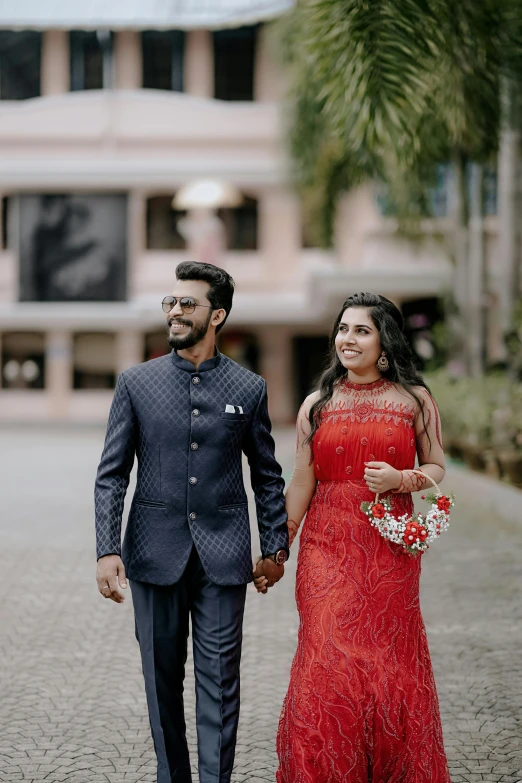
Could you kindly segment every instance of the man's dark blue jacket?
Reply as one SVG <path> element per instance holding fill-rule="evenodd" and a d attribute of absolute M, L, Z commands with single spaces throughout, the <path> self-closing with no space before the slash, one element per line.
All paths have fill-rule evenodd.
<path fill-rule="evenodd" d="M 168 355 L 128 369 L 119 376 L 109 418 L 106 440 L 98 471 L 95 490 L 97 556 L 122 553 L 128 579 L 162 585 L 174 584 L 182 575 L 194 544 L 208 577 L 220 585 L 243 584 L 253 580 L 249 518 L 242 472 L 242 451 L 248 458 L 255 497 L 262 554 L 266 555 L 288 547 L 287 520 L 280 467 L 275 458 L 265 380 L 220 354 L 201 364 L 198 370 L 174 351 Z M 135 454 L 138 459 L 137 485 L 121 551 L 121 524 L 124 499 Z"/>

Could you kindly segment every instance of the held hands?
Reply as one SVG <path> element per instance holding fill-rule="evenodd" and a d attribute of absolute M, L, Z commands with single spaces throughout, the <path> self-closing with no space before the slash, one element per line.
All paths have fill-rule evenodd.
<path fill-rule="evenodd" d="M 119 588 L 126 589 L 127 583 L 124 566 L 121 558 L 117 555 L 106 555 L 98 560 L 96 576 L 99 591 L 103 597 L 108 598 L 117 603 L 123 603 L 125 597 L 122 593 Z"/>
<path fill-rule="evenodd" d="M 253 571 L 254 575 L 254 585 L 259 593 L 266 594 L 269 587 L 271 587 L 283 577 L 284 573 L 284 566 L 275 564 L 270 558 L 265 558 L 259 557 L 256 561 Z"/>
<path fill-rule="evenodd" d="M 402 480 L 402 473 L 387 463 L 383 462 L 372 461 L 365 464 L 364 478 L 371 492 L 382 494 L 390 490 L 398 489 Z"/>

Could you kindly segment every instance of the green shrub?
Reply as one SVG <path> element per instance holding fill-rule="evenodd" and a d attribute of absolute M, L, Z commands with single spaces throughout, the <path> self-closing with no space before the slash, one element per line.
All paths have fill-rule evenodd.
<path fill-rule="evenodd" d="M 505 375 L 500 373 L 487 375 L 479 379 L 467 378 L 452 378 L 446 370 L 440 370 L 426 376 L 426 380 L 438 405 L 441 415 L 443 433 L 448 438 L 457 439 L 472 446 L 522 449 L 522 384 L 509 384 Z"/>

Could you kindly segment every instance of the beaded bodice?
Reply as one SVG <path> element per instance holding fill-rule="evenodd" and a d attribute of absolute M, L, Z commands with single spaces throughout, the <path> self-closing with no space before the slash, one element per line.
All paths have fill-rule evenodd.
<path fill-rule="evenodd" d="M 363 479 L 365 462 L 372 461 L 386 462 L 400 470 L 413 469 L 416 453 L 416 441 L 414 427 L 416 413 L 412 398 L 387 380 L 383 378 L 371 384 L 358 384 L 345 381 L 340 383 L 332 400 L 323 411 L 321 424 L 315 435 L 313 447 L 315 477 L 321 481 L 354 481 Z"/>

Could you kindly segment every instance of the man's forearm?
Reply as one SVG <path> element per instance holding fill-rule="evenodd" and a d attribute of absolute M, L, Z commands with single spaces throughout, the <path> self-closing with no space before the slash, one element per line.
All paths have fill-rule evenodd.
<path fill-rule="evenodd" d="M 97 550 L 98 558 L 111 554 L 121 554 L 121 524 L 125 497 L 134 460 L 136 432 L 136 424 L 134 412 L 124 378 L 120 374 L 117 384 L 108 422 L 106 439 L 97 474 L 95 489 L 95 503 Z"/>

